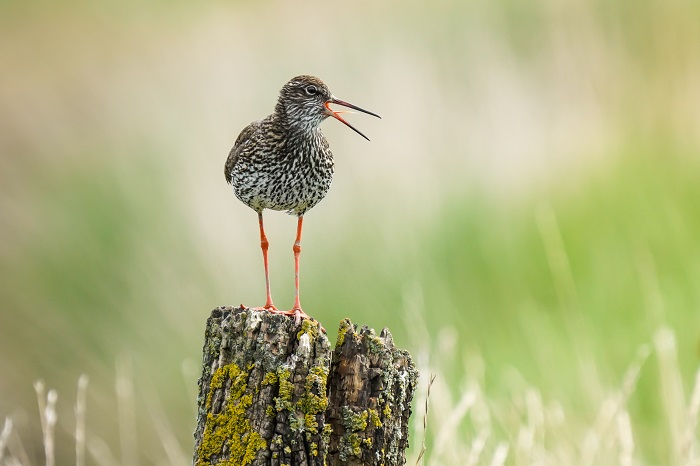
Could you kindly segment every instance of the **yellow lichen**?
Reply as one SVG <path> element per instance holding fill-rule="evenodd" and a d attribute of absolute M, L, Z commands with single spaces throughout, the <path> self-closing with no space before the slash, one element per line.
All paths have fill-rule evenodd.
<path fill-rule="evenodd" d="M 366 340 L 371 354 L 378 354 L 382 352 L 382 351 L 386 351 L 386 346 L 384 342 L 380 337 L 376 335 L 373 329 L 372 329 Z"/>
<path fill-rule="evenodd" d="M 305 414 L 304 418 L 305 422 L 305 427 L 308 432 L 315 433 L 318 431 L 318 423 L 314 414 Z"/>
<path fill-rule="evenodd" d="M 343 435 L 339 443 L 339 456 L 342 462 L 346 462 L 349 456 L 355 456 L 359 457 L 361 454 L 361 439 L 357 433 Z"/>
<path fill-rule="evenodd" d="M 357 432 L 364 431 L 367 426 L 368 413 L 366 410 L 358 413 L 354 413 L 351 409 L 347 407 L 343 407 L 342 416 L 343 422 L 343 426 L 347 432 Z"/>
<path fill-rule="evenodd" d="M 342 346 L 346 334 L 352 327 L 351 322 L 346 318 L 341 321 L 338 332 L 336 344 L 336 348 Z"/>
<path fill-rule="evenodd" d="M 373 444 L 373 439 L 367 436 L 367 432 L 368 422 L 371 422 L 374 428 L 378 428 L 382 427 L 382 423 L 376 410 L 370 408 L 356 413 L 350 408 L 346 406 L 342 411 L 342 423 L 345 432 L 341 438 L 339 444 L 340 457 L 342 461 L 346 461 L 349 456 L 361 457 L 362 447 L 371 448 Z"/>
<path fill-rule="evenodd" d="M 279 368 L 277 374 L 279 385 L 279 396 L 275 398 L 275 407 L 278 412 L 285 410 L 289 410 L 291 406 L 292 395 L 294 390 L 294 384 L 289 381 L 291 374 L 290 370 L 285 368 Z"/>
<path fill-rule="evenodd" d="M 209 466 L 211 457 L 222 453 L 226 446 L 229 451 L 228 460 L 216 463 L 222 465 L 247 465 L 252 463 L 256 456 L 258 451 L 267 447 L 267 442 L 261 437 L 259 433 L 253 430 L 246 415 L 246 410 L 252 403 L 252 395 L 246 394 L 248 373 L 242 370 L 235 363 L 218 368 L 212 376 L 206 402 L 208 413 L 201 442 L 198 448 L 196 466 Z M 212 401 L 214 393 L 222 389 L 228 389 L 229 393 L 227 402 L 222 412 L 215 414 L 211 412 Z"/>
<path fill-rule="evenodd" d="M 383 411 L 383 412 L 385 418 L 389 418 L 391 416 L 392 412 L 390 405 L 387 403 L 384 408 Z"/>
<path fill-rule="evenodd" d="M 267 372 L 264 377 L 262 383 L 260 384 L 264 386 L 268 385 L 272 385 L 276 383 L 277 383 L 278 379 L 277 374 L 274 372 Z"/>
<path fill-rule="evenodd" d="M 312 342 L 317 338 L 319 331 L 319 323 L 313 320 L 309 319 L 304 319 L 302 323 L 302 328 L 297 334 L 297 339 L 301 338 L 304 333 L 308 334 L 310 339 Z"/>
<path fill-rule="evenodd" d="M 318 432 L 318 424 L 316 420 L 316 415 L 325 411 L 328 406 L 328 399 L 325 395 L 326 391 L 326 382 L 328 374 L 328 368 L 321 366 L 315 366 L 310 369 L 305 381 L 305 390 L 303 395 L 297 404 L 297 408 L 304 414 L 306 430 L 314 434 Z M 314 394 L 316 390 L 320 395 Z"/>
<path fill-rule="evenodd" d="M 275 408 L 278 412 L 287 411 L 291 414 L 288 420 L 291 430 L 304 430 L 314 434 L 318 433 L 318 426 L 317 415 L 324 412 L 328 406 L 328 399 L 326 395 L 326 381 L 328 374 L 328 368 L 318 365 L 310 369 L 305 381 L 304 391 L 300 398 L 294 403 L 292 401 L 294 393 L 294 384 L 290 381 L 291 373 L 288 368 L 280 368 L 277 372 L 277 379 L 279 386 L 278 395 L 275 399 Z"/>
<path fill-rule="evenodd" d="M 376 410 L 369 408 L 368 410 L 370 421 L 374 426 L 375 428 L 379 428 L 382 427 L 382 423 L 378 413 Z"/>

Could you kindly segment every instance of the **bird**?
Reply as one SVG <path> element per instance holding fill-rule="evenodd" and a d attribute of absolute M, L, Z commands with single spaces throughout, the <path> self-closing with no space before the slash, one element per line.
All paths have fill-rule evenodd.
<path fill-rule="evenodd" d="M 301 75 L 290 80 L 281 89 L 273 113 L 263 119 L 255 121 L 241 131 L 228 155 L 224 169 L 226 181 L 233 187 L 234 194 L 238 199 L 257 213 L 266 285 L 266 304 L 259 309 L 294 317 L 297 322 L 310 317 L 301 308 L 299 293 L 299 264 L 304 214 L 320 202 L 328 192 L 334 175 L 334 160 L 328 143 L 320 128 L 321 123 L 329 117 L 335 118 L 369 141 L 369 138 L 346 121 L 340 114 L 354 112 L 332 110 L 331 104 L 340 105 L 379 118 L 377 114 L 336 98 L 321 79 L 308 75 Z M 297 217 L 296 237 L 292 247 L 294 256 L 295 297 L 292 309 L 287 311 L 277 309 L 272 301 L 268 263 L 269 242 L 266 237 L 263 222 L 264 209 L 286 212 Z"/>

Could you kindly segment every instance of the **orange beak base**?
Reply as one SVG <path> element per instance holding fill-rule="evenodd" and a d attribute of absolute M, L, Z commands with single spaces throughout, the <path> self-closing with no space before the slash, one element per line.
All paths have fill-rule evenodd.
<path fill-rule="evenodd" d="M 364 113 L 374 116 L 381 119 L 379 115 L 356 106 L 349 103 L 333 97 L 324 104 L 329 115 L 335 118 L 369 141 L 370 139 L 340 116 L 340 112 L 335 111 L 330 108 L 330 104 L 335 104 L 347 107 L 358 111 Z"/>

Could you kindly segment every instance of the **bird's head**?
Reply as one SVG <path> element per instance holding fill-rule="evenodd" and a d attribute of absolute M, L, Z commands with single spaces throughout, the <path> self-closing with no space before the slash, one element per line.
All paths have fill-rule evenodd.
<path fill-rule="evenodd" d="M 380 118 L 382 118 L 375 114 L 334 97 L 325 83 L 317 77 L 303 75 L 293 78 L 281 90 L 276 108 L 276 112 L 284 116 L 290 126 L 295 126 L 308 131 L 316 130 L 320 123 L 328 117 L 332 117 L 343 123 L 368 140 L 369 139 L 340 116 L 343 111 L 333 111 L 329 105 L 334 104 L 344 106 Z"/>

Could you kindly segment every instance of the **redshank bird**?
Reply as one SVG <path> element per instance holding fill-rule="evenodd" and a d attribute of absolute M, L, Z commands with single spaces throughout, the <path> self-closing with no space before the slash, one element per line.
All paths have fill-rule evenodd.
<path fill-rule="evenodd" d="M 330 188 L 334 171 L 334 160 L 327 141 L 320 129 L 320 125 L 327 117 L 333 117 L 346 125 L 369 141 L 367 137 L 339 115 L 350 112 L 333 110 L 330 105 L 334 104 L 346 107 L 380 118 L 376 114 L 334 97 L 325 83 L 318 78 L 311 76 L 297 76 L 283 86 L 273 113 L 264 119 L 253 122 L 240 133 L 225 163 L 225 177 L 239 200 L 257 212 L 258 218 L 266 287 L 266 303 L 262 308 L 272 312 L 295 316 L 297 320 L 308 317 L 301 308 L 299 296 L 299 258 L 301 250 L 302 225 L 304 214 L 322 200 Z M 292 310 L 280 311 L 274 305 L 271 295 L 268 265 L 268 243 L 263 226 L 263 209 L 283 211 L 298 217 L 296 237 L 293 245 L 295 276 L 295 300 Z"/>

